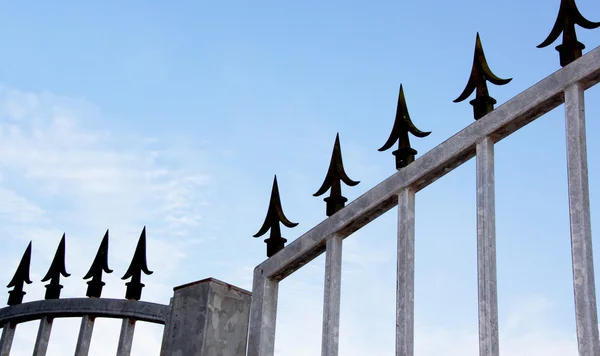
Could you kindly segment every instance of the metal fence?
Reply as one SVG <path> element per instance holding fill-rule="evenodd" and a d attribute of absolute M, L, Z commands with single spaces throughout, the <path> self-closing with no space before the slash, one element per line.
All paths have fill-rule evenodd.
<path fill-rule="evenodd" d="M 498 327 L 496 265 L 494 176 L 494 145 L 498 142 L 561 104 L 565 104 L 568 186 L 576 322 L 579 354 L 583 356 L 600 356 L 600 349 L 594 281 L 588 183 L 584 101 L 584 91 L 600 81 L 600 46 L 581 57 L 564 58 L 558 45 L 564 67 L 479 119 L 362 195 L 257 266 L 254 272 L 247 356 L 273 356 L 274 350 L 279 282 L 324 252 L 326 253 L 322 340 L 322 355 L 335 356 L 338 352 L 342 245 L 344 239 L 393 207 L 398 206 L 398 230 L 396 332 L 396 356 L 410 356 L 414 355 L 414 281 L 415 195 L 419 191 L 472 158 L 476 157 L 477 250 L 479 322 L 479 342 L 480 356 L 498 356 Z"/>
<path fill-rule="evenodd" d="M 136 321 L 141 321 L 165 325 L 170 312 L 170 306 L 141 301 L 103 298 L 69 298 L 65 299 L 45 300 L 30 302 L 0 309 L 0 324 L 3 325 L 2 336 L 0 343 L 0 355 L 9 356 L 15 329 L 19 323 L 40 319 L 38 332 L 34 347 L 33 355 L 38 356 L 45 355 L 47 350 L 54 318 L 73 317 L 81 317 L 81 325 L 77 339 L 75 356 L 84 356 L 88 354 L 93 333 L 95 319 L 99 317 L 123 319 L 120 334 L 117 351 L 118 356 L 130 355 Z"/>

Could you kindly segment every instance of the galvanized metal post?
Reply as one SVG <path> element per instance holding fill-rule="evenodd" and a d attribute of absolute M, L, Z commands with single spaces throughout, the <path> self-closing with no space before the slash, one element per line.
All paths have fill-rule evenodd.
<path fill-rule="evenodd" d="M 496 259 L 495 210 L 494 150 L 494 142 L 487 137 L 476 143 L 476 172 L 477 222 L 477 253 L 478 287 L 479 335 L 479 356 L 499 356 L 498 313 L 497 286 Z"/>
<path fill-rule="evenodd" d="M 172 302 L 172 308 L 165 330 L 161 355 L 170 356 L 188 355 L 193 356 L 214 356 L 218 355 L 237 356 L 245 356 L 248 331 L 248 323 L 251 294 L 247 291 L 215 279 L 211 278 L 177 287 L 175 287 Z"/>
<path fill-rule="evenodd" d="M 3 326 L 2 335 L 0 341 L 0 356 L 9 356 L 14 336 L 16 328 L 16 324 L 10 322 L 6 322 Z"/>
<path fill-rule="evenodd" d="M 586 138 L 584 104 L 584 90 L 581 84 L 574 84 L 565 90 L 567 162 L 570 224 L 575 307 L 578 347 L 580 356 L 595 356 L 600 355 L 600 345 L 596 301 L 590 214 Z"/>
<path fill-rule="evenodd" d="M 38 331 L 33 353 L 33 356 L 45 356 L 48 346 L 50 336 L 52 327 L 53 319 L 45 316 L 40 319 Z"/>
<path fill-rule="evenodd" d="M 82 317 L 80 329 L 79 334 L 76 345 L 75 356 L 86 356 L 88 355 L 92 337 L 95 318 L 86 315 Z"/>
<path fill-rule="evenodd" d="M 409 187 L 402 190 L 398 196 L 398 239 L 397 254 L 398 258 L 397 265 L 397 295 L 396 318 L 396 356 L 414 356 L 414 264 L 415 266 L 414 253 L 415 221 L 415 191 Z"/>
<path fill-rule="evenodd" d="M 128 318 L 124 318 L 122 321 L 122 325 L 119 338 L 117 350 L 117 356 L 129 356 L 131 352 L 134 334 L 136 320 Z"/>
<path fill-rule="evenodd" d="M 323 320 L 322 341 L 322 347 L 321 352 L 322 356 L 338 356 L 339 335 L 340 313 L 341 279 L 342 247 L 343 237 L 335 233 L 331 238 L 327 240 L 326 247 L 325 279 L 324 294 Z"/>
<path fill-rule="evenodd" d="M 250 315 L 247 356 L 273 356 L 274 352 L 278 291 L 278 281 L 273 280 L 263 276 L 263 272 L 261 268 L 257 267 L 254 272 L 252 298 L 250 310 Z"/>

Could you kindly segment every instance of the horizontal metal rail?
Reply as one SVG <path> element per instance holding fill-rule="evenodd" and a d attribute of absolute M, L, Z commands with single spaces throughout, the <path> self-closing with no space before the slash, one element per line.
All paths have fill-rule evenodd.
<path fill-rule="evenodd" d="M 378 217 L 396 205 L 399 192 L 403 189 L 411 187 L 417 192 L 475 156 L 477 143 L 488 136 L 494 144 L 555 108 L 564 103 L 564 90 L 578 82 L 584 90 L 600 82 L 600 47 L 597 47 L 569 65 L 559 70 L 518 95 L 434 148 L 403 169 L 388 178 L 349 204 L 343 209 L 325 220 L 256 267 L 255 272 L 259 276 L 277 281 L 286 277 L 324 252 L 327 239 L 334 234 L 346 237 Z"/>
<path fill-rule="evenodd" d="M 160 324 L 165 324 L 170 310 L 170 306 L 161 304 L 132 300 L 112 299 L 106 298 L 72 298 L 68 299 L 44 300 L 25 303 L 0 309 L 0 326 L 5 325 L 9 322 L 18 323 L 41 319 L 44 317 L 52 318 L 69 317 L 80 317 L 84 316 L 114 318 L 124 318 Z"/>

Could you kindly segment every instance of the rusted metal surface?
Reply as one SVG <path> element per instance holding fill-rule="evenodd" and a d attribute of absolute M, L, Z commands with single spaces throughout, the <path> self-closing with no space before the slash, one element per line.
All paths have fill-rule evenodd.
<path fill-rule="evenodd" d="M 108 241 L 109 231 L 107 230 L 101 243 L 95 258 L 89 270 L 83 279 L 93 278 L 87 282 L 88 286 L 86 294 L 89 297 L 94 297 L 99 298 L 101 295 L 102 289 L 105 284 L 102 280 L 102 273 L 112 273 L 112 270 L 108 266 Z"/>
<path fill-rule="evenodd" d="M 31 284 L 32 282 L 30 279 L 30 270 L 31 254 L 32 242 L 30 242 L 24 253 L 15 273 L 13 277 L 7 286 L 7 288 L 15 287 L 9 293 L 8 306 L 22 304 L 23 297 L 26 293 L 23 289 L 24 284 Z"/>
<path fill-rule="evenodd" d="M 501 79 L 492 72 L 488 64 L 483 50 L 479 33 L 476 34 L 476 42 L 473 63 L 471 73 L 469 79 L 465 88 L 461 95 L 453 101 L 456 103 L 466 100 L 476 90 L 476 98 L 470 101 L 474 111 L 474 118 L 477 120 L 494 110 L 494 106 L 497 102 L 494 98 L 490 96 L 487 86 L 487 81 L 497 85 L 504 85 L 509 83 L 513 79 Z"/>
<path fill-rule="evenodd" d="M 330 216 L 342 209 L 347 201 L 347 198 L 342 195 L 341 188 L 341 181 L 350 186 L 355 186 L 360 183 L 349 178 L 345 171 L 342 158 L 340 142 L 338 133 L 335 141 L 330 163 L 326 177 L 323 183 L 317 192 L 312 195 L 316 197 L 326 193 L 329 188 L 330 190 L 330 196 L 323 199 L 326 203 L 326 215 Z"/>
<path fill-rule="evenodd" d="M 43 282 L 50 281 L 50 283 L 45 286 L 46 290 L 45 299 L 59 299 L 61 290 L 63 287 L 60 283 L 60 276 L 67 277 L 71 275 L 66 271 L 65 260 L 65 234 L 63 234 L 55 255 L 50 267 L 46 275 L 41 281 Z"/>
<path fill-rule="evenodd" d="M 79 333 L 75 350 L 75 356 L 87 356 L 90 348 L 93 331 L 95 320 L 95 318 L 88 315 L 82 317 Z"/>
<path fill-rule="evenodd" d="M 594 29 L 600 27 L 600 22 L 593 22 L 588 20 L 580 13 L 574 0 L 561 0 L 558 16 L 552 29 L 549 35 L 541 44 L 536 47 L 543 48 L 548 46 L 557 40 L 562 33 L 563 36 L 561 44 L 555 47 L 560 56 L 560 65 L 564 67 L 582 56 L 582 50 L 585 49 L 585 45 L 577 40 L 575 25 L 578 25 L 586 29 Z"/>
<path fill-rule="evenodd" d="M 43 316 L 40 320 L 39 325 L 38 332 L 32 356 L 45 356 L 47 352 L 51 332 L 53 324 L 53 317 Z"/>
<path fill-rule="evenodd" d="M 253 236 L 256 238 L 263 235 L 270 230 L 270 237 L 264 240 L 267 245 L 267 257 L 271 257 L 279 251 L 283 249 L 287 240 L 281 236 L 280 225 L 278 224 L 283 223 L 287 228 L 292 228 L 298 225 L 298 223 L 293 223 L 284 215 L 281 203 L 276 175 L 274 178 L 271 195 L 266 217 L 262 226 L 258 232 Z"/>
<path fill-rule="evenodd" d="M 130 282 L 125 283 L 127 287 L 126 292 L 126 299 L 133 300 L 140 300 L 141 298 L 142 289 L 145 285 L 141 281 L 141 276 L 142 272 L 148 275 L 154 273 L 148 269 L 146 255 L 146 227 L 144 226 L 131 262 L 130 265 L 125 274 L 122 278 L 123 280 L 131 278 Z"/>
<path fill-rule="evenodd" d="M 127 318 L 123 319 L 117 349 L 117 356 L 129 356 L 131 353 L 134 334 L 135 329 L 136 321 L 135 319 L 130 319 Z"/>
<path fill-rule="evenodd" d="M 16 329 L 16 323 L 8 322 L 4 322 L 2 330 L 2 335 L 0 339 L 0 356 L 9 356 Z"/>
<path fill-rule="evenodd" d="M 411 119 L 406 104 L 405 97 L 402 84 L 400 87 L 397 108 L 394 124 L 392 130 L 388 139 L 382 147 L 377 150 L 384 151 L 392 147 L 398 141 L 398 149 L 392 152 L 396 159 L 396 169 L 399 170 L 411 163 L 415 160 L 415 156 L 418 152 L 410 146 L 409 136 L 409 132 L 415 136 L 421 138 L 428 136 L 432 132 L 424 132 L 416 128 Z"/>

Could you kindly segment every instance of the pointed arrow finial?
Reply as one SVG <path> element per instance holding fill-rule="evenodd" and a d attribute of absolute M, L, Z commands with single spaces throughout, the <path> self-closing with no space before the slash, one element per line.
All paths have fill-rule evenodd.
<path fill-rule="evenodd" d="M 298 225 L 297 223 L 292 223 L 284 214 L 282 209 L 276 175 L 275 175 L 269 205 L 265 220 L 260 230 L 253 236 L 256 238 L 263 235 L 270 230 L 270 237 L 264 240 L 267 245 L 267 257 L 270 257 L 282 249 L 283 249 L 287 240 L 281 236 L 280 225 L 278 224 L 283 223 L 287 228 L 292 228 Z"/>
<path fill-rule="evenodd" d="M 93 278 L 87 282 L 88 286 L 86 294 L 89 297 L 100 298 L 103 287 L 106 283 L 102 281 L 102 273 L 104 272 L 108 274 L 113 272 L 108 266 L 108 245 L 109 231 L 107 230 L 103 238 L 94 260 L 89 270 L 83 279 Z"/>
<path fill-rule="evenodd" d="M 384 151 L 392 147 L 397 140 L 398 142 L 398 149 L 392 152 L 396 159 L 396 169 L 399 170 L 404 167 L 413 162 L 417 153 L 410 145 L 409 136 L 409 132 L 415 136 L 421 138 L 428 136 L 431 132 L 424 132 L 417 129 L 410 118 L 406 103 L 402 85 L 400 85 L 399 95 L 395 120 L 391 133 L 387 141 L 382 147 L 377 150 Z"/>
<path fill-rule="evenodd" d="M 65 278 L 70 276 L 70 274 L 66 272 L 65 261 L 65 234 L 63 234 L 55 255 L 50 267 L 46 275 L 41 281 L 43 282 L 50 281 L 50 284 L 45 285 L 46 291 L 45 295 L 45 299 L 59 299 L 61 290 L 63 287 L 60 283 L 60 278 L 61 274 Z"/>
<path fill-rule="evenodd" d="M 141 273 L 143 272 L 147 275 L 154 273 L 148 269 L 146 257 L 146 227 L 144 226 L 130 265 L 122 280 L 124 280 L 131 277 L 131 281 L 126 283 L 127 288 L 126 291 L 126 299 L 133 300 L 140 300 L 142 289 L 145 285 L 141 281 Z"/>
<path fill-rule="evenodd" d="M 346 173 L 343 164 L 339 137 L 339 133 L 337 133 L 335 142 L 328 171 L 324 181 L 322 185 L 317 192 L 312 195 L 316 197 L 325 194 L 328 189 L 331 188 L 330 195 L 329 197 L 324 198 L 326 205 L 326 215 L 330 216 L 342 209 L 347 201 L 346 197 L 342 196 L 341 189 L 341 182 L 343 182 L 349 186 L 356 186 L 360 182 L 351 180 Z"/>
<path fill-rule="evenodd" d="M 13 290 L 9 291 L 9 297 L 7 305 L 11 306 L 21 304 L 23 300 L 23 296 L 27 293 L 23 291 L 24 283 L 29 284 L 33 283 L 31 282 L 29 273 L 30 269 L 32 243 L 30 242 L 24 253 L 15 273 L 13 277 L 7 287 L 8 288 L 14 287 Z"/>
<path fill-rule="evenodd" d="M 561 2 L 558 15 L 553 28 L 551 32 L 544 42 L 536 47 L 541 48 L 548 46 L 558 39 L 561 33 L 563 34 L 563 43 L 555 47 L 560 55 L 560 66 L 565 66 L 582 56 L 582 51 L 586 46 L 577 40 L 575 25 L 577 24 L 586 29 L 594 29 L 600 27 L 600 22 L 592 22 L 588 20 L 580 13 L 574 0 L 561 0 Z"/>
<path fill-rule="evenodd" d="M 473 106 L 475 120 L 477 120 L 494 110 L 494 105 L 498 102 L 488 94 L 487 81 L 497 85 L 504 85 L 509 83 L 513 79 L 501 79 L 494 74 L 489 67 L 483 50 L 479 34 L 477 32 L 475 50 L 472 70 L 467 84 L 462 94 L 453 102 L 457 103 L 467 99 L 476 89 L 476 98 L 469 103 Z"/>

